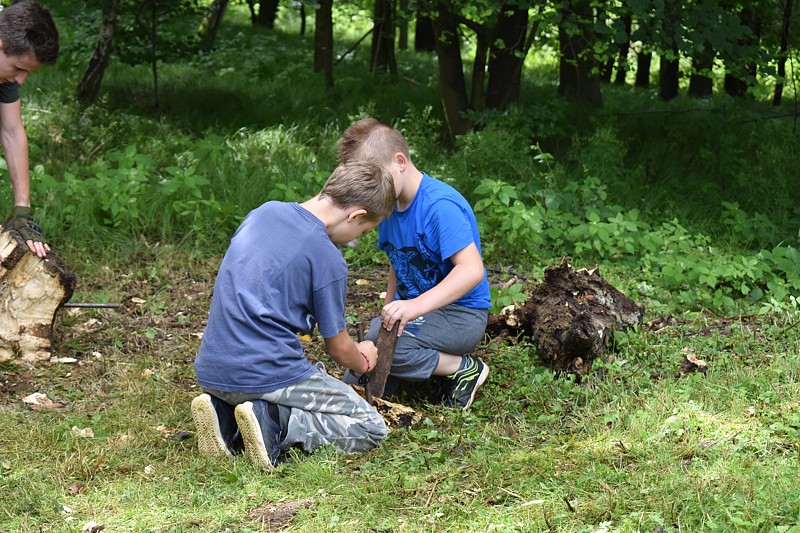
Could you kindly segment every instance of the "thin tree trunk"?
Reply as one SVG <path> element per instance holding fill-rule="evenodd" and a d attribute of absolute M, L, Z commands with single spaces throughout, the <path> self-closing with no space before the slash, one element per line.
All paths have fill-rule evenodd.
<path fill-rule="evenodd" d="M 279 0 L 260 0 L 258 14 L 254 22 L 256 25 L 270 29 L 274 28 L 279 5 Z"/>
<path fill-rule="evenodd" d="M 409 15 L 409 11 L 408 0 L 399 0 L 399 13 L 395 13 L 398 27 L 398 49 L 403 50 L 408 50 L 408 37 Z"/>
<path fill-rule="evenodd" d="M 207 50 L 211 48 L 215 40 L 225 12 L 230 0 L 214 0 L 207 10 L 205 16 L 198 29 L 198 35 L 201 41 L 202 48 Z M 156 3 L 154 1 L 154 11 Z"/>
<path fill-rule="evenodd" d="M 433 22 L 434 40 L 438 58 L 439 72 L 439 78 L 445 115 L 452 142 L 458 136 L 469 132 L 473 126 L 470 120 L 464 117 L 464 113 L 469 109 L 461 52 L 458 30 L 458 24 L 454 15 L 449 10 L 443 2 L 439 2 L 437 15 Z"/>
<path fill-rule="evenodd" d="M 333 88 L 333 33 L 332 10 L 332 0 L 320 0 L 318 9 L 316 11 L 315 20 L 316 24 L 315 37 L 314 72 L 323 71 L 325 79 L 325 87 L 329 89 Z"/>
<path fill-rule="evenodd" d="M 617 62 L 617 67 L 615 79 L 614 81 L 615 85 L 625 85 L 628 69 L 628 57 L 630 50 L 630 39 L 632 28 L 632 17 L 630 12 L 623 17 L 623 22 L 627 38 L 625 42 L 619 45 L 619 52 Z"/>
<path fill-rule="evenodd" d="M 674 99 L 678 96 L 679 84 L 679 63 L 677 57 L 678 52 L 676 47 L 673 51 L 676 57 L 675 59 L 670 59 L 664 56 L 660 57 L 660 91 L 659 95 L 661 99 L 666 100 Z"/>
<path fill-rule="evenodd" d="M 160 108 L 160 101 L 158 75 L 157 62 L 158 62 L 157 51 L 157 2 L 153 2 L 151 16 L 152 14 L 151 27 L 151 65 L 153 77 L 154 110 Z"/>
<path fill-rule="evenodd" d="M 652 60 L 652 52 L 646 52 L 642 51 L 637 54 L 637 64 L 635 86 L 641 88 L 649 88 L 650 82 L 650 72 Z"/>
<path fill-rule="evenodd" d="M 521 79 L 521 65 L 524 61 L 525 55 L 526 37 L 528 29 L 528 16 L 527 9 L 506 5 L 499 17 L 492 41 L 492 51 L 488 64 L 489 78 L 486 99 L 486 107 L 493 109 L 505 109 L 519 100 Z"/>
<path fill-rule="evenodd" d="M 786 75 L 786 60 L 788 49 L 790 24 L 793 7 L 793 0 L 785 0 L 780 45 L 780 52 L 778 60 L 778 81 L 776 84 L 773 99 L 773 105 L 777 106 L 782 103 L 782 96 L 784 85 L 784 79 Z"/>
<path fill-rule="evenodd" d="M 77 87 L 76 94 L 77 101 L 84 106 L 91 105 L 96 100 L 99 90 L 113 47 L 113 41 L 120 4 L 120 0 L 113 0 L 109 11 L 105 13 L 97 42 L 92 56 L 82 78 Z"/>
<path fill-rule="evenodd" d="M 595 62 L 591 54 L 592 45 L 594 41 L 594 35 L 592 30 L 593 20 L 593 9 L 589 0 L 568 0 L 561 11 L 561 19 L 559 24 L 560 64 L 560 80 L 558 90 L 559 95 L 575 102 L 585 103 L 598 108 L 602 105 L 602 98 L 599 77 L 595 71 Z"/>
<path fill-rule="evenodd" d="M 378 70 L 387 71 L 395 78 L 398 74 L 394 50 L 394 29 L 392 16 L 393 8 L 393 0 L 375 0 L 374 11 L 374 27 L 371 54 L 371 73 L 375 74 Z"/>
<path fill-rule="evenodd" d="M 691 76 L 688 91 L 688 96 L 696 98 L 700 98 L 712 96 L 713 92 L 713 80 L 711 76 L 714 60 L 715 53 L 709 49 L 707 44 L 706 49 L 695 56 L 692 61 L 694 70 Z"/>
<path fill-rule="evenodd" d="M 431 19 L 419 13 L 416 14 L 414 47 L 415 51 L 422 52 L 432 52 L 436 50 L 434 30 Z"/>

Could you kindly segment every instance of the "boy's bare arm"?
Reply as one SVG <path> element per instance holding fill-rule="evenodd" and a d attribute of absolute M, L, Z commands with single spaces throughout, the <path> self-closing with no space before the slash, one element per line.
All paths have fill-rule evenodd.
<path fill-rule="evenodd" d="M 434 310 L 439 309 L 459 299 L 482 281 L 484 274 L 484 265 L 477 247 L 474 242 L 450 257 L 454 265 L 450 273 L 437 285 L 416 298 L 409 300 L 395 300 L 386 304 L 381 313 L 381 319 L 385 328 L 391 329 L 396 321 L 400 321 L 399 335 L 401 334 L 406 323 Z"/>
<path fill-rule="evenodd" d="M 339 364 L 358 373 L 362 373 L 375 368 L 377 360 L 377 349 L 375 345 L 372 341 L 365 341 L 358 343 L 354 342 L 345 328 L 334 337 L 324 339 L 326 352 Z M 367 361 L 369 361 L 369 368 L 367 368 Z"/>

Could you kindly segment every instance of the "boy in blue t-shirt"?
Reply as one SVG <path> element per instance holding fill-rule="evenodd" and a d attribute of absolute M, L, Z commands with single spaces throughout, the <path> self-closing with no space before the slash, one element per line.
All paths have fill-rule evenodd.
<path fill-rule="evenodd" d="M 211 456 L 230 456 L 243 450 L 252 462 L 269 469 L 277 464 L 280 453 L 296 445 L 308 452 L 330 443 L 346 453 L 364 452 L 379 444 L 388 433 L 382 416 L 350 387 L 326 373 L 322 364 L 313 365 L 305 356 L 297 333 L 310 333 L 316 325 L 329 355 L 343 367 L 362 373 L 376 366 L 377 350 L 372 341 L 354 342 L 347 332 L 345 310 L 348 270 L 337 244 L 344 244 L 372 229 L 392 211 L 395 194 L 391 174 L 373 162 L 359 161 L 341 165 L 334 171 L 318 195 L 302 203 L 268 202 L 250 212 L 235 233 L 217 274 L 207 324 L 194 366 L 202 394 L 193 400 L 192 407 L 200 453 Z"/>
<path fill-rule="evenodd" d="M 397 199 L 394 212 L 379 225 L 378 246 L 387 254 L 390 264 L 386 301 L 379 317 L 371 321 L 368 339 L 376 340 L 380 325 L 390 330 L 399 321 L 398 339 L 389 377 L 409 381 L 424 381 L 433 376 L 441 377 L 440 399 L 447 406 L 467 410 L 474 401 L 476 393 L 488 376 L 489 368 L 482 360 L 469 354 L 483 338 L 491 304 L 489 286 L 482 258 L 477 223 L 471 207 L 462 195 L 451 186 L 420 171 L 412 163 L 406 139 L 394 128 L 369 117 L 352 124 L 339 140 L 339 159 L 341 163 L 362 159 L 371 159 L 383 165 L 393 176 Z M 353 378 L 346 375 L 346 382 Z"/>

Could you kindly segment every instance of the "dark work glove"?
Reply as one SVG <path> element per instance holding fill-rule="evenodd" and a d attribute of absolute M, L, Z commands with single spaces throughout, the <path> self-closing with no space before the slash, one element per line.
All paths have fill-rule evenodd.
<path fill-rule="evenodd" d="M 41 227 L 34 222 L 32 216 L 34 208 L 21 206 L 15 206 L 13 210 L 12 216 L 5 220 L 2 225 L 4 231 L 16 230 L 25 241 L 42 242 L 46 242 Z"/>

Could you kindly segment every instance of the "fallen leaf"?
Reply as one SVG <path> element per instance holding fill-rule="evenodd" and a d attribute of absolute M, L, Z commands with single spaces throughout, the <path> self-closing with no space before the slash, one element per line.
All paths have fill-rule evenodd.
<path fill-rule="evenodd" d="M 81 493 L 81 492 L 85 487 L 84 483 L 77 482 L 75 483 L 74 483 L 67 489 L 70 494 L 77 495 Z"/>
<path fill-rule="evenodd" d="M 356 286 L 357 285 L 365 285 L 369 284 L 369 281 L 365 279 L 359 279 L 355 281 Z"/>
<path fill-rule="evenodd" d="M 94 433 L 92 428 L 85 428 L 81 429 L 74 425 L 71 429 L 71 433 L 76 436 L 83 438 L 94 438 Z"/>
<path fill-rule="evenodd" d="M 52 401 L 45 394 L 37 392 L 22 398 L 23 403 L 30 405 L 32 409 L 50 409 L 64 407 L 63 403 Z"/>
<path fill-rule="evenodd" d="M 104 530 L 105 526 L 97 523 L 93 520 L 88 522 L 82 527 L 81 532 L 84 533 L 98 533 Z"/>

